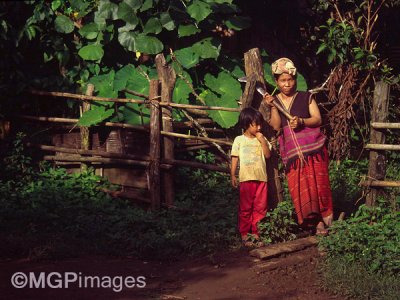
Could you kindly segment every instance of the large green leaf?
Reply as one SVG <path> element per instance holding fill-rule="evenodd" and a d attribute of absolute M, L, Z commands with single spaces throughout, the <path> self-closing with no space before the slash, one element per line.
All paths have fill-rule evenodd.
<path fill-rule="evenodd" d="M 212 119 L 223 128 L 229 128 L 233 126 L 238 122 L 239 112 L 233 112 L 214 110 L 208 110 L 207 112 Z M 229 100 L 231 98 L 225 98 L 222 100 L 215 94 L 210 90 L 206 90 L 199 95 L 205 100 L 207 105 L 212 106 L 220 106 L 227 107 L 238 108 L 238 104 L 235 101 Z"/>
<path fill-rule="evenodd" d="M 123 107 L 121 109 L 122 113 L 124 117 L 125 122 L 129 124 L 136 125 L 142 125 L 150 123 L 150 110 L 146 106 L 134 103 L 128 103 Z"/>
<path fill-rule="evenodd" d="M 192 47 L 193 51 L 200 57 L 205 59 L 210 58 L 218 58 L 220 51 L 221 47 L 221 43 L 216 40 L 217 39 L 211 38 L 207 38 L 195 43 Z"/>
<path fill-rule="evenodd" d="M 162 30 L 162 26 L 160 20 L 157 18 L 150 18 L 147 22 L 144 27 L 144 31 L 142 31 L 146 34 L 151 33 L 157 34 L 161 32 Z"/>
<path fill-rule="evenodd" d="M 137 10 L 142 6 L 143 2 L 142 0 L 123 0 L 123 3 L 125 3 L 132 8 L 132 9 Z"/>
<path fill-rule="evenodd" d="M 89 82 L 93 84 L 95 86 L 95 90 L 100 97 L 116 98 L 118 94 L 114 87 L 114 83 L 115 73 L 112 69 L 112 71 L 106 74 L 104 74 L 92 77 Z M 99 100 L 98 105 L 104 106 L 111 105 L 114 103 L 112 102 L 108 102 L 100 101 Z"/>
<path fill-rule="evenodd" d="M 250 19 L 245 17 L 237 16 L 232 16 L 234 17 L 230 17 L 225 23 L 225 24 L 228 28 L 236 30 L 241 30 L 250 27 Z"/>
<path fill-rule="evenodd" d="M 174 30 L 176 26 L 175 27 L 175 23 L 168 12 L 164 12 L 160 14 L 160 21 L 163 27 L 167 29 L 169 31 Z"/>
<path fill-rule="evenodd" d="M 264 72 L 264 78 L 267 84 L 268 84 L 273 87 L 277 86 L 276 85 L 275 79 L 273 75 L 272 74 L 271 69 L 271 65 L 269 63 L 265 63 L 263 64 Z"/>
<path fill-rule="evenodd" d="M 204 78 L 206 86 L 219 95 L 225 98 L 225 96 L 235 102 L 241 97 L 242 93 L 241 86 L 237 79 L 233 78 L 231 75 L 226 72 L 220 72 L 217 78 L 207 73 Z M 219 105 L 222 106 L 224 105 Z"/>
<path fill-rule="evenodd" d="M 209 16 L 212 12 L 210 5 L 202 1 L 198 0 L 194 0 L 192 4 L 187 7 L 187 11 L 191 17 L 197 21 L 198 22 L 200 22 Z"/>
<path fill-rule="evenodd" d="M 136 69 L 134 69 L 129 75 L 129 77 L 126 84 L 126 88 L 130 90 L 136 91 L 136 92 L 144 94 L 148 94 L 149 87 L 149 83 L 146 77 L 142 74 Z M 137 98 L 137 96 L 134 96 L 130 94 L 126 94 L 127 99 L 128 98 Z M 142 70 L 144 71 L 143 67 Z"/>
<path fill-rule="evenodd" d="M 104 51 L 102 45 L 97 44 L 93 44 L 91 45 L 87 45 L 83 47 L 79 50 L 78 55 L 83 58 L 82 59 L 86 60 L 90 60 L 95 61 L 99 60 L 103 57 L 104 53 Z"/>
<path fill-rule="evenodd" d="M 191 92 L 191 89 L 185 81 L 180 78 L 177 78 L 173 92 L 173 102 L 175 103 L 188 104 L 189 102 L 189 96 Z M 190 75 L 185 72 L 185 78 L 190 78 Z M 191 80 L 188 81 L 191 82 Z"/>
<path fill-rule="evenodd" d="M 107 109 L 103 106 L 92 106 L 91 110 L 85 112 L 79 120 L 77 124 L 77 125 L 82 126 L 89 127 L 97 124 L 104 121 L 109 118 L 114 114 L 114 109 Z"/>
<path fill-rule="evenodd" d="M 99 7 L 95 14 L 95 22 L 98 23 L 105 23 L 100 21 L 110 19 L 114 20 L 118 19 L 118 5 L 109 1 L 110 0 L 100 0 L 99 5 Z"/>
<path fill-rule="evenodd" d="M 229 3 L 227 4 L 232 4 L 233 0 L 202 0 L 205 2 L 213 4 L 215 3 L 220 4 Z"/>
<path fill-rule="evenodd" d="M 86 10 L 90 5 L 90 4 L 91 3 L 80 0 L 69 0 L 71 7 L 74 11 L 78 11 L 80 16 L 83 16 Z"/>
<path fill-rule="evenodd" d="M 192 47 L 188 47 L 188 48 L 179 49 L 174 53 L 178 61 L 184 68 L 188 69 L 198 64 L 199 62 L 199 58 L 198 54 L 193 51 Z"/>
<path fill-rule="evenodd" d="M 307 85 L 306 81 L 302 74 L 298 73 L 297 78 L 297 90 L 302 91 L 307 91 L 308 88 Z"/>
<path fill-rule="evenodd" d="M 132 65 L 130 64 L 125 66 L 118 71 L 117 72 L 115 76 L 114 84 L 114 88 L 116 91 L 120 91 L 126 88 L 127 82 L 131 77 L 132 75 L 137 73 L 135 67 Z"/>
<path fill-rule="evenodd" d="M 97 24 L 95 23 L 88 23 L 78 30 L 81 35 L 82 36 L 87 39 L 94 39 L 98 36 L 99 32 L 99 28 Z"/>
<path fill-rule="evenodd" d="M 153 6 L 153 0 L 145 0 L 143 4 L 140 9 L 141 13 L 142 12 L 146 11 L 152 8 Z"/>
<path fill-rule="evenodd" d="M 133 32 L 129 32 L 123 31 L 118 33 L 118 40 L 121 45 L 129 51 L 135 51 L 136 47 L 135 46 L 135 38 L 137 37 L 137 33 Z"/>
<path fill-rule="evenodd" d="M 156 37 L 148 36 L 144 34 L 138 34 L 136 38 L 135 39 L 135 49 L 134 51 L 143 53 L 152 54 L 156 54 L 160 53 L 163 49 L 163 45 L 161 41 L 157 38 Z"/>
<path fill-rule="evenodd" d="M 139 22 L 139 20 L 136 14 L 136 13 L 135 9 L 134 9 L 126 3 L 124 2 L 123 2 L 119 4 L 117 13 L 118 17 L 127 23 L 133 25 L 137 25 Z"/>
<path fill-rule="evenodd" d="M 63 15 L 60 15 L 56 17 L 55 22 L 55 29 L 57 32 L 64 33 L 71 33 L 74 29 L 74 24 L 72 20 L 67 17 Z"/>
<path fill-rule="evenodd" d="M 196 25 L 191 24 L 189 25 L 180 25 L 178 29 L 178 35 L 179 37 L 183 37 L 193 35 L 202 31 L 195 26 Z"/>

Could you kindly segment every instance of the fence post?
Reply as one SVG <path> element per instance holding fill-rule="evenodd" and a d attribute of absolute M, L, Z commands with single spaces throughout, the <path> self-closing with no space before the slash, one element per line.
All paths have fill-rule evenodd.
<path fill-rule="evenodd" d="M 371 122 L 383 122 L 387 121 L 389 100 L 389 85 L 381 81 L 376 83 L 373 98 L 373 105 L 371 113 Z M 386 171 L 385 160 L 385 151 L 371 150 L 369 156 L 369 161 L 368 180 L 384 180 Z M 383 130 L 376 129 L 371 126 L 370 133 L 370 144 L 385 144 L 385 134 Z M 366 199 L 366 206 L 374 206 L 378 194 L 381 188 L 370 186 Z"/>
<path fill-rule="evenodd" d="M 163 102 L 172 103 L 173 92 L 176 80 L 176 74 L 174 70 L 171 66 L 167 64 L 165 58 L 163 54 L 158 54 L 155 58 L 158 76 L 161 82 L 161 101 Z M 166 205 L 169 206 L 173 205 L 175 195 L 174 192 L 174 179 L 173 174 L 174 170 L 165 170 L 163 173 L 163 177 L 164 197 Z M 169 132 L 173 132 L 172 115 L 172 107 L 162 107 L 162 125 L 163 131 Z M 163 159 L 174 159 L 174 139 L 170 137 L 163 137 Z"/>
<path fill-rule="evenodd" d="M 278 156 L 276 151 L 272 151 L 271 158 L 267 160 L 268 188 L 268 204 L 269 208 L 274 208 L 277 204 L 283 200 L 283 191 L 279 175 L 278 162 Z M 246 76 L 253 82 L 255 78 L 257 83 L 262 85 L 265 90 L 265 82 L 263 74 L 263 70 L 260 52 L 258 48 L 252 48 L 244 54 Z M 242 96 L 241 101 L 244 106 L 251 106 L 259 110 L 262 114 L 265 120 L 269 120 L 270 116 L 270 108 L 262 100 L 262 96 L 258 93 L 254 93 L 255 85 L 253 86 L 249 86 L 249 90 L 252 91 L 252 94 L 247 93 L 245 100 Z M 275 133 L 271 126 L 267 125 L 264 128 L 265 135 L 270 140 L 275 139 Z"/>
<path fill-rule="evenodd" d="M 82 150 L 89 150 L 90 148 L 90 131 L 88 127 L 80 127 L 81 147 Z M 91 106 L 89 102 L 83 101 L 81 105 L 81 114 L 82 116 L 85 112 L 90 110 L 90 106 Z M 88 83 L 87 88 L 85 95 L 90 96 L 92 96 L 94 91 L 94 86 L 93 84 L 89 84 Z M 81 172 L 86 171 L 88 167 L 88 163 L 81 163 L 81 167 L 80 165 Z"/>
<path fill-rule="evenodd" d="M 159 80 L 150 80 L 149 94 L 150 104 L 150 155 L 149 172 L 148 177 L 150 193 L 151 201 L 151 207 L 153 210 L 157 210 L 161 208 L 160 193 L 160 139 L 161 135 L 160 132 L 160 107 L 158 99 L 152 99 L 158 96 L 159 88 Z"/>

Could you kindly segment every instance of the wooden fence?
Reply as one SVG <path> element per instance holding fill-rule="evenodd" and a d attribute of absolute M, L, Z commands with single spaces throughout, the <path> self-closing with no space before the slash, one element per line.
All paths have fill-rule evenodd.
<path fill-rule="evenodd" d="M 390 86 L 383 82 L 377 82 L 374 90 L 373 105 L 371 115 L 371 121 L 370 142 L 364 148 L 370 150 L 369 161 L 369 169 L 367 179 L 361 181 L 361 185 L 368 187 L 369 190 L 367 196 L 366 203 L 369 207 L 374 205 L 377 197 L 383 187 L 400 187 L 400 181 L 391 181 L 386 179 L 386 160 L 385 151 L 400 151 L 400 145 L 398 144 L 393 145 L 385 144 L 386 140 L 386 129 L 400 129 L 400 123 L 387 123 L 389 106 L 389 96 Z"/>
<path fill-rule="evenodd" d="M 90 102 L 95 101 L 107 101 L 117 103 L 131 103 L 144 104 L 150 106 L 150 124 L 145 126 L 127 124 L 123 123 L 109 122 L 102 123 L 101 126 L 148 133 L 149 144 L 148 155 L 141 155 L 130 153 L 120 153 L 110 152 L 105 149 L 93 149 L 90 140 L 90 135 L 94 128 L 80 127 L 80 144 L 74 148 L 51 145 L 44 145 L 28 142 L 28 146 L 47 152 L 53 152 L 57 155 L 44 155 L 44 160 L 53 161 L 59 164 L 79 164 L 81 171 L 87 169 L 88 165 L 120 165 L 145 167 L 147 175 L 147 187 L 151 196 L 147 200 L 140 196 L 132 197 L 143 201 L 150 202 L 153 209 L 158 209 L 161 205 L 172 206 L 174 197 L 174 188 L 173 172 L 174 166 L 184 166 L 221 172 L 230 173 L 229 166 L 213 165 L 190 161 L 177 160 L 174 156 L 174 139 L 179 138 L 188 141 L 197 141 L 202 144 L 187 147 L 188 150 L 199 149 L 212 146 L 217 148 L 225 157 L 226 162 L 229 163 L 229 157 L 225 154 L 223 147 L 231 146 L 232 142 L 224 138 L 210 138 L 207 133 L 214 132 L 223 132 L 223 130 L 214 128 L 207 128 L 202 125 L 211 121 L 203 118 L 194 119 L 188 112 L 197 111 L 213 110 L 239 112 L 239 108 L 216 107 L 203 105 L 195 105 L 172 103 L 172 94 L 175 83 L 176 75 L 173 69 L 165 63 L 164 55 L 160 54 L 155 58 L 159 80 L 149 80 L 149 95 L 140 95 L 147 100 L 98 97 L 93 96 L 94 86 L 89 84 L 85 95 L 68 93 L 37 91 L 33 89 L 32 94 L 41 96 L 57 98 L 65 98 L 80 101 L 81 114 L 90 109 Z M 19 118 L 36 122 L 49 122 L 70 128 L 75 128 L 78 119 L 24 115 L 18 115 Z M 261 60 L 258 49 L 251 49 L 245 56 L 245 61 L 252 66 L 246 68 L 246 74 L 254 77 L 254 73 L 260 73 Z M 249 91 L 249 85 L 255 82 L 251 81 L 247 85 L 241 100 L 248 106 L 258 94 L 254 92 L 254 88 Z M 172 122 L 172 108 L 183 110 L 189 121 L 185 122 Z M 179 128 L 195 127 L 199 136 L 173 132 L 174 127 Z M 272 191 L 281 193 L 280 182 L 276 167 L 272 177 L 274 182 Z M 119 192 L 115 195 L 126 196 L 123 192 Z M 281 195 L 272 197 L 278 201 Z M 260 81 L 264 84 L 261 70 Z M 126 91 L 138 95 L 134 91 Z M 72 124 L 67 126 L 60 124 Z"/>
<path fill-rule="evenodd" d="M 95 101 L 105 101 L 117 103 L 134 103 L 148 105 L 150 109 L 150 124 L 144 126 L 113 122 L 104 122 L 99 126 L 88 128 L 80 127 L 80 144 L 74 148 L 54 145 L 43 145 L 30 142 L 28 145 L 46 152 L 52 152 L 57 155 L 44 155 L 44 160 L 53 161 L 59 164 L 78 164 L 81 171 L 87 169 L 89 164 L 96 166 L 111 165 L 137 166 L 146 168 L 147 184 L 143 184 L 142 188 L 147 188 L 150 194 L 150 199 L 123 191 L 113 192 L 109 191 L 112 195 L 128 197 L 151 203 L 152 209 L 158 209 L 162 206 L 173 207 L 174 189 L 173 170 L 175 166 L 183 166 L 221 172 L 230 173 L 229 166 L 204 164 L 197 162 L 179 160 L 175 159 L 174 139 L 198 142 L 188 146 L 185 150 L 192 150 L 215 146 L 228 165 L 230 160 L 222 147 L 231 147 L 232 142 L 224 138 L 209 138 L 208 133 L 223 133 L 223 130 L 216 128 L 206 128 L 205 124 L 210 124 L 212 120 L 204 118 L 206 110 L 213 110 L 238 112 L 243 108 L 251 105 L 260 110 L 266 120 L 270 117 L 268 107 L 262 105 L 260 96 L 255 91 L 255 79 L 265 86 L 260 53 L 256 48 L 245 53 L 245 70 L 249 80 L 246 84 L 245 90 L 240 100 L 242 104 L 240 109 L 199 105 L 180 104 L 172 102 L 172 95 L 176 77 L 174 70 L 166 62 L 162 53 L 156 56 L 158 80 L 149 80 L 149 95 L 143 95 L 133 91 L 125 90 L 127 92 L 146 99 L 128 99 L 99 97 L 93 96 L 94 86 L 89 84 L 85 95 L 56 92 L 49 92 L 33 90 L 31 94 L 57 99 L 65 98 L 80 101 L 81 114 L 90 109 L 90 102 Z M 120 130 L 129 130 L 146 134 L 149 147 L 147 154 L 120 153 L 110 152 L 99 147 L 93 149 L 90 140 L 91 132 L 100 127 L 105 128 L 116 128 Z M 268 160 L 267 169 L 269 179 L 269 198 L 273 206 L 283 198 L 278 169 L 278 157 L 275 153 L 272 159 Z M 66 129 L 76 128 L 77 119 L 23 115 L 17 117 L 35 122 L 50 122 Z M 172 108 L 181 109 L 189 121 L 185 122 L 172 122 Z M 191 128 L 196 128 L 198 136 L 174 132 L 174 128 Z M 273 135 L 271 129 L 267 128 L 266 136 L 271 139 Z M 193 118 L 189 112 L 196 112 L 197 118 Z"/>

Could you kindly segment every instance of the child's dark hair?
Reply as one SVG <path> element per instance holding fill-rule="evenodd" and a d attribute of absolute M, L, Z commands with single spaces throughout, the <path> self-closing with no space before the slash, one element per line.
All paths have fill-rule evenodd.
<path fill-rule="evenodd" d="M 262 115 L 260 112 L 255 109 L 251 107 L 248 107 L 243 109 L 240 113 L 239 119 L 239 123 L 242 129 L 247 130 L 252 123 L 254 123 L 257 125 L 262 125 L 264 120 Z"/>

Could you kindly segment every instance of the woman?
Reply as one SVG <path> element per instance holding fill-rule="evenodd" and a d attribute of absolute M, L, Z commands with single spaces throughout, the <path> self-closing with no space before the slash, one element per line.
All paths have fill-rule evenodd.
<path fill-rule="evenodd" d="M 277 132 L 282 131 L 279 140 L 280 153 L 285 166 L 285 172 L 287 176 L 289 190 L 297 215 L 298 223 L 304 227 L 315 226 L 317 235 L 324 235 L 328 233 L 326 228 L 330 226 L 333 218 L 332 198 L 328 170 L 328 155 L 325 143 L 325 136 L 320 132 L 321 116 L 316 101 L 309 92 L 297 92 L 297 82 L 296 69 L 292 61 L 287 58 L 280 58 L 272 64 L 272 70 L 279 92 L 275 97 L 268 94 L 264 96 L 264 101 L 271 106 L 271 118 L 269 123 Z M 293 117 L 290 121 L 274 107 L 274 101 L 278 102 L 289 111 Z"/>

